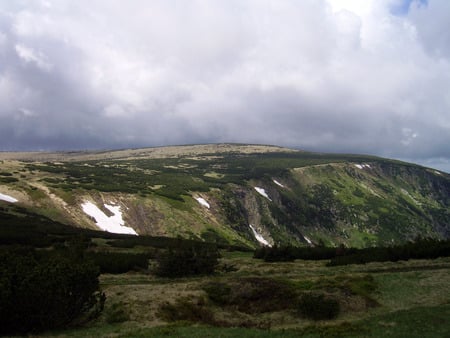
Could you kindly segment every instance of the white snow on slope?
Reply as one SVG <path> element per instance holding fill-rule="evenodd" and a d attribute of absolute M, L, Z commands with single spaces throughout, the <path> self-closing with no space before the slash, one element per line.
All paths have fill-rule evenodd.
<path fill-rule="evenodd" d="M 8 195 L 0 193 L 0 200 L 6 201 L 7 202 L 14 203 L 18 202 L 18 200 Z"/>
<path fill-rule="evenodd" d="M 276 180 L 273 180 L 274 183 L 279 186 L 283 188 L 285 187 L 285 186 Z"/>
<path fill-rule="evenodd" d="M 124 226 L 124 221 L 122 217 L 122 213 L 120 210 L 120 206 L 109 205 L 107 204 L 104 205 L 107 209 L 113 213 L 113 216 L 109 217 L 95 205 L 91 202 L 87 201 L 82 204 L 83 211 L 90 216 L 94 218 L 97 226 L 102 230 L 114 233 L 129 234 L 138 235 L 131 227 Z"/>
<path fill-rule="evenodd" d="M 268 199 L 269 201 L 273 201 L 271 199 L 266 192 L 265 189 L 258 187 L 253 188 L 260 194 L 264 197 Z"/>
<path fill-rule="evenodd" d="M 366 168 L 370 169 L 372 167 L 368 164 L 355 164 L 356 167 L 360 169 Z"/>
<path fill-rule="evenodd" d="M 273 247 L 272 246 L 262 235 L 257 232 L 255 228 L 251 225 L 249 225 L 257 241 L 266 246 L 271 247 Z"/>
<path fill-rule="evenodd" d="M 303 235 L 304 239 L 309 243 L 307 244 L 312 244 L 312 242 L 307 236 Z"/>
<path fill-rule="evenodd" d="M 210 207 L 210 205 L 204 198 L 198 197 L 194 199 L 196 199 L 202 206 L 204 206 L 209 209 Z"/>

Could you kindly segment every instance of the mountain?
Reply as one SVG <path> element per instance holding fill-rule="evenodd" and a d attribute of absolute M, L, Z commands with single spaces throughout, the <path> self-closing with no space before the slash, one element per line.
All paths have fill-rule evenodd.
<path fill-rule="evenodd" d="M 341 245 L 361 247 L 402 243 L 419 238 L 450 239 L 450 174 L 412 164 L 372 156 L 360 155 L 314 153 L 272 146 L 231 144 L 212 144 L 93 152 L 23 153 L 0 153 L 0 226 L 6 226 L 11 218 L 32 215 L 63 225 L 135 235 L 182 237 L 250 247 L 279 244 L 308 245 Z"/>

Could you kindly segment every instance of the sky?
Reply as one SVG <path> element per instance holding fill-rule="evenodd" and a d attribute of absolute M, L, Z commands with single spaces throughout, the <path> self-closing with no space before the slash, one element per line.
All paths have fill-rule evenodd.
<path fill-rule="evenodd" d="M 406 160 L 450 172 L 450 1 L 446 0 L 95 0 L 9 0 L 0 2 L 0 151 L 110 149 L 151 146 L 227 142 L 272 144 L 314 151 L 369 154 Z"/>

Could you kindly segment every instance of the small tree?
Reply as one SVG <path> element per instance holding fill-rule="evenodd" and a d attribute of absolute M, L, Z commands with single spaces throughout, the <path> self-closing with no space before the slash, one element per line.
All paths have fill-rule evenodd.
<path fill-rule="evenodd" d="M 332 298 L 326 297 L 322 294 L 306 293 L 299 299 L 298 306 L 298 310 L 304 317 L 315 320 L 328 320 L 336 318 L 339 314 L 340 310 L 340 305 L 337 300 Z"/>
<path fill-rule="evenodd" d="M 157 258 L 158 265 L 155 272 L 158 276 L 165 277 L 180 277 L 192 275 L 209 274 L 213 274 L 219 262 L 220 254 L 215 246 L 203 244 L 193 244 L 189 246 L 182 246 L 172 249 L 172 248 L 160 254 Z"/>

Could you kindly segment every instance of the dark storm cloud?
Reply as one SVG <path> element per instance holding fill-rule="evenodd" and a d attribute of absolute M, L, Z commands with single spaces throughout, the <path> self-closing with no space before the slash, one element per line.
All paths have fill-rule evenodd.
<path fill-rule="evenodd" d="M 447 27 L 450 17 L 450 3 L 444 0 L 417 1 L 391 0 L 363 1 L 353 0 L 259 1 L 124 1 L 9 1 L 0 3 L 0 150 L 116 148 L 203 142 L 244 142 L 277 144 L 321 151 L 369 153 L 411 160 L 449 169 L 450 145 L 450 36 Z"/>

